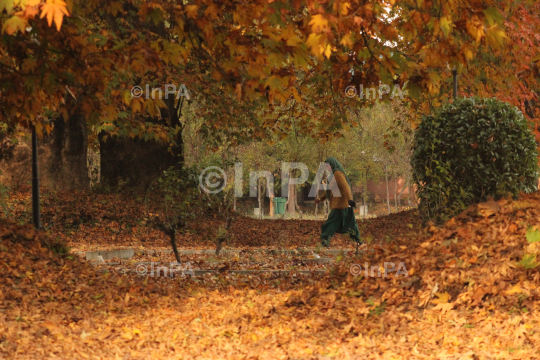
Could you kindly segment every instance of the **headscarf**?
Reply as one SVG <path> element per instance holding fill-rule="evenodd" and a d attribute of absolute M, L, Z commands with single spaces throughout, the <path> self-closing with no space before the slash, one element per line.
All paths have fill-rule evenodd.
<path fill-rule="evenodd" d="M 328 185 L 329 185 L 333 177 L 333 173 L 336 171 L 340 171 L 344 173 L 347 182 L 350 188 L 350 182 L 347 176 L 343 167 L 335 157 L 328 157 L 324 162 L 330 164 L 332 170 L 332 174 L 328 179 Z M 327 195 L 326 193 L 328 200 L 330 197 L 330 191 L 331 190 L 327 189 Z"/>

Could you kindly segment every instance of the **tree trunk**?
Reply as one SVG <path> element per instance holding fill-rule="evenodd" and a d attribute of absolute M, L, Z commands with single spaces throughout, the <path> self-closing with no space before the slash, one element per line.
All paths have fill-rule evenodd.
<path fill-rule="evenodd" d="M 177 246 L 176 241 L 176 230 L 174 229 L 168 229 L 168 234 L 170 238 L 171 245 L 173 249 L 173 250 L 177 263 L 181 263 L 181 262 Z"/>
<path fill-rule="evenodd" d="M 408 187 L 409 179 L 409 174 L 408 171 L 402 188 L 401 191 L 398 196 L 398 202 L 400 205 L 401 207 L 401 197 L 406 187 Z"/>
<path fill-rule="evenodd" d="M 397 185 L 398 181 L 396 172 L 394 170 L 394 201 L 396 213 L 398 211 L 397 194 Z"/>
<path fill-rule="evenodd" d="M 316 200 L 319 196 L 319 193 L 320 185 L 318 181 L 316 189 Z M 318 204 L 315 204 L 315 218 L 318 214 Z"/>
<path fill-rule="evenodd" d="M 52 185 L 57 189 L 75 189 L 84 190 L 89 189 L 90 185 L 87 162 L 88 156 L 88 144 L 86 120 L 82 114 L 76 109 L 66 122 L 63 118 L 57 119 L 54 123 L 54 127 L 51 136 L 50 149 L 51 147 L 51 155 L 49 165 L 49 171 L 51 175 Z"/>
<path fill-rule="evenodd" d="M 296 213 L 296 203 L 295 198 L 296 196 L 295 187 L 289 180 L 288 188 L 288 198 L 287 203 L 288 207 L 288 211 L 291 217 L 293 217 Z M 293 171 L 289 170 L 289 179 L 292 177 L 292 172 Z"/>
<path fill-rule="evenodd" d="M 362 194 L 363 210 L 363 217 L 361 218 L 365 219 L 367 214 L 366 213 L 366 204 L 367 186 L 367 168 L 364 173 L 364 178 L 362 190 Z"/>
<path fill-rule="evenodd" d="M 262 219 L 263 217 L 263 205 L 261 200 L 263 191 L 261 191 L 261 179 L 259 176 L 258 183 L 258 199 L 259 215 L 259 219 Z"/>
<path fill-rule="evenodd" d="M 269 216 L 273 218 L 275 215 L 274 199 L 274 197 L 273 196 L 269 196 L 269 202 L 270 200 L 269 209 Z"/>
<path fill-rule="evenodd" d="M 216 256 L 219 256 L 223 244 L 227 238 L 228 234 L 228 231 L 230 227 L 232 222 L 232 218 L 228 218 L 226 222 L 225 228 L 225 232 L 222 235 L 217 238 L 217 245 L 215 253 Z"/>
<path fill-rule="evenodd" d="M 164 118 L 168 118 L 167 125 L 173 127 L 180 127 L 175 139 L 175 143 L 169 152 L 170 144 L 151 140 L 145 141 L 141 139 L 122 138 L 102 132 L 99 136 L 101 163 L 101 177 L 103 185 L 116 187 L 121 184 L 134 189 L 146 190 L 150 184 L 166 170 L 170 167 L 175 166 L 181 169 L 184 163 L 184 146 L 182 136 L 182 126 L 180 122 L 180 113 L 183 105 L 182 98 L 176 106 L 174 96 L 166 100 L 168 108 Z M 148 121 L 159 122 L 156 120 L 146 119 Z"/>
<path fill-rule="evenodd" d="M 298 195 L 297 190 L 295 185 L 295 194 L 294 201 L 295 207 L 299 214 L 301 221 L 303 218 L 303 214 L 298 204 L 297 197 L 298 199 L 297 193 Z"/>
<path fill-rule="evenodd" d="M 407 197 L 407 201 L 409 205 L 410 208 L 412 204 L 411 203 L 411 197 L 413 196 L 412 191 L 413 187 L 412 186 L 412 181 L 409 181 L 409 196 Z"/>
<path fill-rule="evenodd" d="M 178 165 L 178 157 L 168 151 L 168 144 L 160 143 L 153 140 L 146 141 L 139 139 L 112 137 L 102 133 L 99 135 L 101 164 L 101 183 L 106 186 L 110 186 L 115 187 L 121 184 L 128 187 L 142 190 L 146 190 L 151 183 L 167 169 L 172 166 Z"/>
<path fill-rule="evenodd" d="M 386 167 L 384 171 L 385 173 L 386 186 L 387 200 L 388 214 L 390 214 L 391 213 L 389 199 L 389 192 L 388 179 L 388 175 Z"/>

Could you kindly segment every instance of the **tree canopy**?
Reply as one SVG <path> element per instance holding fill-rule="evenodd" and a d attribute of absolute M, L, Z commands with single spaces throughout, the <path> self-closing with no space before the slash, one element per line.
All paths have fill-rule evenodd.
<path fill-rule="evenodd" d="M 250 2 L 205 0 L 177 2 L 161 1 L 115 1 L 1 0 L 0 5 L 2 32 L 0 47 L 2 121 L 23 124 L 36 124 L 38 131 L 50 131 L 50 119 L 62 113 L 65 119 L 75 106 L 84 112 L 88 121 L 97 125 L 114 123 L 116 131 L 131 137 L 149 134 L 156 138 L 167 138 L 176 130 L 145 122 L 141 116 L 162 117 L 165 109 L 180 111 L 180 104 L 167 104 L 161 99 L 133 98 L 130 91 L 133 86 L 151 84 L 162 89 L 165 84 L 185 84 L 192 95 L 207 130 L 249 128 L 248 137 L 262 138 L 266 129 L 286 135 L 292 119 L 307 134 L 323 138 L 337 134 L 348 120 L 346 109 L 363 105 L 362 100 L 347 98 L 344 93 L 346 87 L 381 83 L 407 85 L 410 95 L 418 97 L 421 92 L 436 94 L 445 80 L 441 74 L 449 63 L 465 67 L 478 58 L 478 51 L 497 52 L 507 37 L 498 2 L 468 1 L 381 1 L 254 1 Z M 243 133 L 236 131 L 239 140 Z"/>

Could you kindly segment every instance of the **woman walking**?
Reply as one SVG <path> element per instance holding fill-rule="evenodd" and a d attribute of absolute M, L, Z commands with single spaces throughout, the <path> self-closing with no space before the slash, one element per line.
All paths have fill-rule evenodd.
<path fill-rule="evenodd" d="M 330 240 L 335 233 L 349 234 L 352 240 L 356 242 L 360 242 L 360 238 L 359 229 L 355 218 L 354 211 L 355 204 L 352 197 L 352 193 L 349 181 L 341 164 L 333 157 L 329 157 L 324 161 L 331 169 L 332 174 L 327 181 L 328 185 L 328 190 L 315 200 L 316 204 L 329 198 L 331 212 L 322 227 L 321 236 L 321 242 L 324 247 L 330 247 Z"/>

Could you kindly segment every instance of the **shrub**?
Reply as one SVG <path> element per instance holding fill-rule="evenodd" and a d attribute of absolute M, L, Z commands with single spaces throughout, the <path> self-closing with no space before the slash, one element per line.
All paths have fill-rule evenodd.
<path fill-rule="evenodd" d="M 441 108 L 434 114 L 424 117 L 415 134 L 414 151 L 411 163 L 420 201 L 419 210 L 425 220 L 443 221 L 452 217 L 470 205 L 485 200 L 489 197 L 496 199 L 507 196 L 515 196 L 520 192 L 530 193 L 537 189 L 538 177 L 537 145 L 529 124 L 520 111 L 513 106 L 495 99 L 463 98 Z"/>
<path fill-rule="evenodd" d="M 155 217 L 154 222 L 168 231 L 184 228 L 186 223 L 200 215 L 202 204 L 202 197 L 198 187 L 198 176 L 196 169 L 185 169 L 179 170 L 173 167 L 171 167 L 152 183 L 147 192 L 145 201 L 147 213 L 152 214 L 151 218 Z"/>
<path fill-rule="evenodd" d="M 172 167 L 167 170 L 157 179 L 151 185 L 148 189 L 145 200 L 146 213 L 152 226 L 154 226 L 170 237 L 171 244 L 178 263 L 180 259 L 176 243 L 176 232 L 185 230 L 186 224 L 202 215 L 208 204 L 205 203 L 204 194 L 199 190 L 198 173 L 197 168 L 187 168 L 179 170 L 177 167 Z"/>

